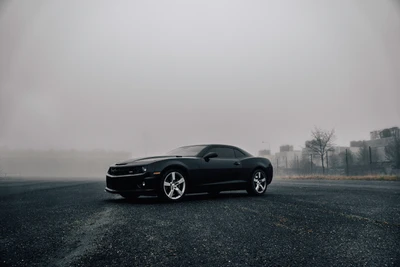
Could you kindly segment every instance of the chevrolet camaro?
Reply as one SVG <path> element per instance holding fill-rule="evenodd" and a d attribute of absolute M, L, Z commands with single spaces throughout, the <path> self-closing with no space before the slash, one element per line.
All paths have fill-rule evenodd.
<path fill-rule="evenodd" d="M 177 201 L 183 198 L 185 194 L 205 192 L 214 195 L 222 191 L 245 190 L 252 195 L 260 195 L 264 194 L 273 177 L 273 166 L 267 158 L 253 156 L 244 150 L 234 146 L 226 145 L 211 144 L 209 145 L 196 145 L 179 147 L 161 156 L 132 159 L 117 163 L 109 167 L 106 176 L 106 192 L 120 195 L 125 198 L 130 199 L 136 198 L 142 195 L 156 195 L 163 199 L 170 201 Z"/>

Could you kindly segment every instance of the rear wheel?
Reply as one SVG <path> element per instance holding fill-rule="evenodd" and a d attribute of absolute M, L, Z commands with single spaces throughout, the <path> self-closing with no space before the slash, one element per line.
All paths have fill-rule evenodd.
<path fill-rule="evenodd" d="M 159 190 L 159 196 L 163 199 L 170 201 L 177 201 L 181 199 L 185 195 L 186 191 L 187 181 L 185 176 L 183 172 L 179 170 L 168 170 L 163 176 L 161 180 L 161 182 Z"/>
<path fill-rule="evenodd" d="M 247 190 L 248 193 L 252 195 L 260 195 L 264 194 L 267 188 L 267 186 L 266 175 L 264 171 L 260 169 L 256 169 L 252 174 Z"/>

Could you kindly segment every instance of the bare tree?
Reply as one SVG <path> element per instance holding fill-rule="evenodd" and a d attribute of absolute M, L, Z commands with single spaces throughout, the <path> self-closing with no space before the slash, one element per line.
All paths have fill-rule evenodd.
<path fill-rule="evenodd" d="M 324 160 L 327 151 L 333 151 L 334 142 L 335 136 L 335 130 L 333 129 L 330 131 L 323 130 L 319 128 L 315 127 L 315 128 L 311 133 L 312 140 L 308 141 L 306 141 L 306 148 L 310 151 L 320 156 L 321 161 L 322 165 L 323 174 L 325 173 L 325 169 Z"/>

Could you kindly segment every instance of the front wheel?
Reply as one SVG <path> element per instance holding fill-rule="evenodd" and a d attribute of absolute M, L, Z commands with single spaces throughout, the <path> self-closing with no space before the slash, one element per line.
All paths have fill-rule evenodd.
<path fill-rule="evenodd" d="M 260 169 L 256 169 L 252 174 L 247 190 L 248 193 L 252 195 L 260 195 L 264 194 L 267 188 L 267 186 L 266 175 L 264 171 Z"/>
<path fill-rule="evenodd" d="M 170 201 L 177 201 L 181 199 L 185 194 L 186 190 L 187 181 L 182 171 L 178 170 L 169 170 L 164 174 L 160 184 L 159 195 L 161 198 Z"/>

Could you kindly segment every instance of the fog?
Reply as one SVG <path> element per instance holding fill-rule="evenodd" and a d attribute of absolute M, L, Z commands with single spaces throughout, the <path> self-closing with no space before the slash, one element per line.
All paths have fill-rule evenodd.
<path fill-rule="evenodd" d="M 16 149 L 74 149 L 83 150 L 100 149 L 129 151 L 134 156 L 162 153 L 181 145 L 204 143 L 221 143 L 237 145 L 254 154 L 269 145 L 274 153 L 283 144 L 292 144 L 297 149 L 304 144 L 314 126 L 336 129 L 337 144 L 348 145 L 351 140 L 368 139 L 371 130 L 400 125 L 400 4 L 396 1 L 203 1 L 68 1 L 38 0 L 34 1 L 2 1 L 0 6 L 0 146 Z"/>

